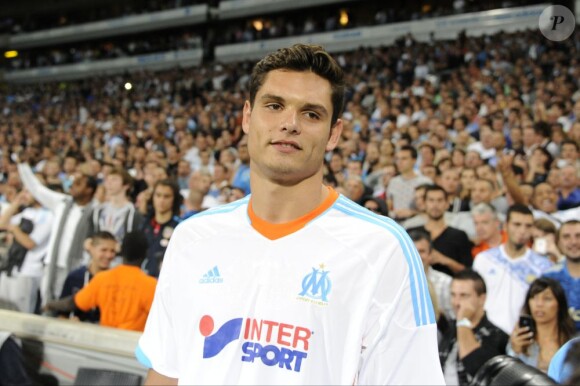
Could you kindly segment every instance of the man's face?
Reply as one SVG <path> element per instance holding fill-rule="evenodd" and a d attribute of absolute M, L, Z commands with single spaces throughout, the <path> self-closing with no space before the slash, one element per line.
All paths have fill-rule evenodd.
<path fill-rule="evenodd" d="M 486 294 L 478 295 L 475 289 L 475 283 L 471 280 L 458 280 L 454 279 L 451 284 L 451 301 L 454 312 L 457 314 L 461 306 L 465 305 L 470 307 L 477 311 L 482 313 L 485 302 Z"/>
<path fill-rule="evenodd" d="M 172 211 L 173 206 L 173 202 L 174 196 L 171 187 L 164 185 L 157 185 L 154 191 L 153 198 L 153 206 L 156 212 L 161 213 L 166 213 Z"/>
<path fill-rule="evenodd" d="M 75 173 L 74 178 L 69 191 L 70 194 L 74 201 L 75 200 L 81 199 L 92 193 L 89 187 L 87 187 L 87 178 L 80 173 Z"/>
<path fill-rule="evenodd" d="M 424 268 L 426 269 L 430 266 L 431 262 L 431 249 L 430 244 L 427 240 L 423 239 L 414 242 L 416 248 L 421 258 Z"/>
<path fill-rule="evenodd" d="M 248 138 L 248 148 L 251 160 L 251 175 L 267 179 L 278 184 L 295 184 L 322 173 L 322 167 L 325 152 L 333 150 L 337 146 L 342 130 L 342 121 L 338 120 L 334 127 L 331 127 L 333 108 L 331 98 L 331 86 L 329 81 L 311 72 L 299 72 L 283 70 L 275 70 L 268 73 L 255 98 L 253 106 L 247 101 L 244 107 L 242 127 Z"/>
<path fill-rule="evenodd" d="M 533 199 L 533 203 L 534 207 L 547 213 L 554 213 L 557 209 L 557 205 L 556 207 L 558 197 L 552 186 L 546 183 L 542 183 L 537 185 L 534 189 Z"/>
<path fill-rule="evenodd" d="M 123 186 L 123 180 L 121 176 L 117 174 L 109 174 L 105 179 L 105 184 L 104 184 L 107 195 L 115 195 L 119 194 L 129 187 Z"/>
<path fill-rule="evenodd" d="M 425 198 L 425 204 L 426 212 L 429 218 L 433 220 L 438 220 L 442 218 L 448 206 L 448 203 L 443 192 L 439 191 L 427 191 Z"/>
<path fill-rule="evenodd" d="M 482 202 L 489 203 L 491 202 L 492 198 L 493 191 L 491 186 L 489 182 L 484 180 L 476 180 L 473 185 L 471 193 L 471 200 L 474 205 Z"/>
<path fill-rule="evenodd" d="M 577 185 L 576 168 L 570 165 L 565 167 L 560 170 L 560 183 L 561 187 L 568 189 L 572 189 L 576 187 Z"/>
<path fill-rule="evenodd" d="M 191 168 L 189 162 L 184 160 L 182 160 L 178 162 L 177 175 L 184 178 L 189 177 L 189 176 L 191 172 Z"/>
<path fill-rule="evenodd" d="M 576 151 L 576 147 L 572 144 L 570 143 L 566 143 L 562 145 L 561 153 L 561 157 L 574 165 L 575 165 L 576 161 L 578 158 L 578 152 Z"/>
<path fill-rule="evenodd" d="M 411 152 L 407 150 L 401 150 L 396 153 L 395 159 L 397 167 L 400 173 L 405 173 L 411 170 L 413 170 L 412 169 L 414 165 L 414 161 L 411 155 Z"/>
<path fill-rule="evenodd" d="M 577 224 L 563 224 L 559 230 L 560 234 L 558 244 L 558 246 L 561 251 L 566 257 L 569 260 L 576 264 L 580 263 L 580 224 L 576 223 Z"/>
<path fill-rule="evenodd" d="M 459 185 L 460 180 L 459 179 L 459 175 L 457 171 L 453 169 L 445 170 L 441 176 L 440 182 L 442 187 L 445 189 L 448 194 L 453 194 L 457 193 Z"/>
<path fill-rule="evenodd" d="M 476 232 L 478 239 L 482 241 L 488 241 L 495 233 L 499 232 L 499 228 L 500 222 L 490 213 L 485 213 L 481 214 L 474 214 L 473 219 Z"/>
<path fill-rule="evenodd" d="M 97 239 L 89 244 L 89 253 L 91 257 L 96 263 L 98 268 L 102 270 L 109 269 L 111 263 L 117 254 L 116 250 L 117 246 L 117 242 L 114 240 Z"/>
<path fill-rule="evenodd" d="M 531 215 L 519 213 L 511 213 L 510 219 L 506 222 L 506 227 L 508 239 L 512 245 L 519 249 L 525 246 L 531 238 L 533 225 L 533 216 Z"/>

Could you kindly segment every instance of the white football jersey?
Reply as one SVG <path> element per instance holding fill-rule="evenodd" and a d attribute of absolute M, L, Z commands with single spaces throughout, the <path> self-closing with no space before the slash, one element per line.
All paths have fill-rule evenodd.
<path fill-rule="evenodd" d="M 474 260 L 473 269 L 481 275 L 486 283 L 487 293 L 485 308 L 488 319 L 494 324 L 508 334 L 512 332 L 518 320 L 528 290 L 531 283 L 553 265 L 547 258 L 534 252 L 529 248 L 522 257 L 512 259 L 507 255 L 503 244 L 497 247 L 479 253 Z"/>
<path fill-rule="evenodd" d="M 390 219 L 376 215 L 331 190 L 329 197 L 319 208 L 300 219 L 287 224 L 268 224 L 254 215 L 248 198 L 203 212 L 181 223 L 172 236 L 164 260 L 153 305 L 136 353 L 141 363 L 166 376 L 179 379 L 179 384 L 431 384 L 444 384 L 438 355 L 435 319 L 420 258 L 406 232 Z"/>

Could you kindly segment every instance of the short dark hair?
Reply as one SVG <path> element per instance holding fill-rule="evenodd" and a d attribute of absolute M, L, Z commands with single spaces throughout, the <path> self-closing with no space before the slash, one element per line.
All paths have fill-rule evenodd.
<path fill-rule="evenodd" d="M 344 107 L 345 83 L 343 70 L 331 55 L 322 47 L 317 45 L 301 44 L 296 44 L 290 47 L 280 49 L 268 55 L 261 60 L 254 66 L 249 84 L 250 98 L 250 104 L 253 106 L 257 93 L 262 86 L 268 74 L 272 71 L 281 69 L 302 72 L 310 71 L 330 82 L 332 93 L 331 97 L 333 109 L 331 121 L 331 125 L 334 126 L 337 120 L 341 116 Z"/>
<path fill-rule="evenodd" d="M 414 243 L 418 242 L 422 240 L 426 240 L 429 244 L 429 248 L 432 249 L 432 241 L 430 233 L 423 229 L 418 228 L 420 229 L 415 229 L 411 230 L 408 232 L 409 236 Z"/>
<path fill-rule="evenodd" d="M 579 148 L 579 145 L 574 140 L 568 139 L 566 139 L 561 142 L 560 147 L 562 149 L 564 145 L 573 145 L 578 152 Z"/>
<path fill-rule="evenodd" d="M 562 230 L 565 226 L 580 224 L 580 221 L 578 220 L 569 220 L 561 224 L 560 228 L 556 231 L 556 243 L 558 243 L 560 239 L 560 237 Z"/>
<path fill-rule="evenodd" d="M 403 145 L 399 150 L 399 152 L 404 151 L 409 151 L 411 154 L 411 158 L 415 160 L 416 160 L 418 156 L 417 151 L 414 146 L 408 145 Z"/>
<path fill-rule="evenodd" d="M 486 294 L 487 290 L 485 282 L 482 276 L 477 272 L 471 269 L 465 269 L 455 274 L 453 280 L 470 280 L 474 282 L 474 289 L 478 295 Z"/>
<path fill-rule="evenodd" d="M 439 191 L 443 193 L 446 200 L 448 197 L 448 195 L 446 191 L 439 185 L 435 184 L 431 184 L 426 187 L 424 195 L 424 199 L 426 199 L 429 192 L 435 191 Z"/>
<path fill-rule="evenodd" d="M 148 241 L 145 235 L 142 231 L 131 231 L 133 232 L 126 233 L 123 239 L 121 250 L 121 254 L 123 257 L 124 261 L 131 263 L 142 261 L 146 257 L 148 248 L 149 248 Z"/>
<path fill-rule="evenodd" d="M 96 244 L 98 242 L 96 241 L 105 240 L 117 241 L 114 235 L 108 231 L 97 231 L 90 236 L 92 244 Z"/>
<path fill-rule="evenodd" d="M 506 223 L 509 222 L 511 217 L 512 213 L 517 213 L 525 215 L 528 215 L 533 217 L 533 213 L 528 206 L 521 204 L 515 204 L 511 206 L 508 209 L 506 217 Z"/>

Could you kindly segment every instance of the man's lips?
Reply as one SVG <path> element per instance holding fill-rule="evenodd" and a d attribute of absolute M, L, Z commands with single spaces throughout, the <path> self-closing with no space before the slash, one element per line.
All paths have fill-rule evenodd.
<path fill-rule="evenodd" d="M 300 145 L 296 142 L 292 141 L 283 140 L 281 141 L 274 141 L 270 143 L 273 145 L 292 148 L 299 150 L 301 150 L 301 149 Z"/>

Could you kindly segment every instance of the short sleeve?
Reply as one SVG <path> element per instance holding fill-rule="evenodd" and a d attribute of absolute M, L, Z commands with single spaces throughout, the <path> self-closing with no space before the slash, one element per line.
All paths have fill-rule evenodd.
<path fill-rule="evenodd" d="M 74 296 L 74 300 L 77 307 L 81 310 L 86 312 L 93 308 L 97 306 L 97 298 L 101 280 L 97 274 L 93 279 Z"/>

